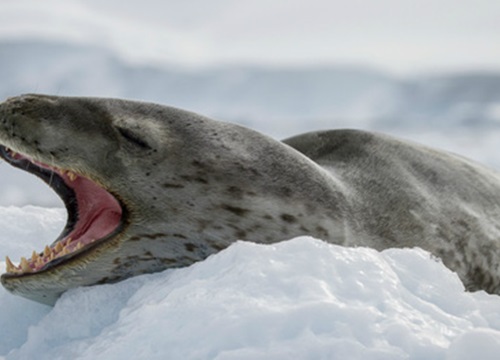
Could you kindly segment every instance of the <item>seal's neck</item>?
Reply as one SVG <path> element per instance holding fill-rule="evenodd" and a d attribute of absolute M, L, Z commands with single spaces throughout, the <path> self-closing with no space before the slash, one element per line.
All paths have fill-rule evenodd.
<path fill-rule="evenodd" d="M 166 189 L 172 199 L 165 213 L 172 214 L 169 226 L 182 227 L 182 233 L 188 238 L 197 239 L 200 243 L 214 241 L 227 245 L 237 239 L 266 243 L 276 242 L 302 235 L 308 235 L 342 244 L 344 231 L 342 221 L 336 220 L 341 213 L 340 209 L 345 203 L 344 196 L 334 178 L 325 170 L 304 155 L 282 143 L 266 138 L 258 138 L 259 145 L 249 144 L 247 149 L 244 139 L 237 145 L 230 148 L 239 150 L 237 154 L 213 152 L 214 158 L 198 156 L 188 169 L 183 162 L 181 170 L 175 172 L 177 177 L 171 184 L 182 184 L 182 189 L 176 188 Z"/>

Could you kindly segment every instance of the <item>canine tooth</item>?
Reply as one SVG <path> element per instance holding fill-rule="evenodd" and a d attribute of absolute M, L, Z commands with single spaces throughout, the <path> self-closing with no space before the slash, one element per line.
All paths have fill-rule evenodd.
<path fill-rule="evenodd" d="M 57 253 L 58 253 L 62 251 L 63 250 L 63 246 L 61 242 L 58 242 L 55 247 L 56 254 Z"/>
<path fill-rule="evenodd" d="M 72 181 L 76 180 L 77 176 L 74 172 L 69 171 L 68 170 L 67 175 L 70 181 Z"/>
<path fill-rule="evenodd" d="M 36 262 L 35 265 L 35 266 L 40 267 L 44 264 L 44 261 L 42 257 L 38 257 Z"/>
<path fill-rule="evenodd" d="M 31 272 L 32 270 L 26 258 L 24 257 L 22 257 L 21 260 L 20 265 L 21 263 L 21 268 L 23 272 Z"/>
<path fill-rule="evenodd" d="M 39 255 L 35 252 L 37 251 L 33 251 L 32 253 L 31 262 L 34 263 L 36 262 L 39 257 Z"/>
<path fill-rule="evenodd" d="M 64 244 L 62 251 L 64 252 L 65 251 L 69 251 L 69 242 L 65 242 L 65 246 Z"/>
<path fill-rule="evenodd" d="M 47 244 L 44 250 L 44 255 L 45 257 L 49 257 L 51 253 L 51 250 Z"/>
<path fill-rule="evenodd" d="M 80 250 L 83 246 L 81 242 L 80 241 L 77 245 L 75 250 Z"/>
<path fill-rule="evenodd" d="M 15 272 L 16 268 L 14 264 L 13 264 L 8 256 L 7 255 L 5 260 L 6 262 L 6 271 L 10 273 L 13 272 Z"/>

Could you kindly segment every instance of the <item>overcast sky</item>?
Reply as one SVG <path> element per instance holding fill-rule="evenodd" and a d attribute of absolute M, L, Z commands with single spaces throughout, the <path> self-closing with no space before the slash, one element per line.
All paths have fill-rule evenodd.
<path fill-rule="evenodd" d="M 115 0 L 1 0 L 0 5 L 0 36 L 37 36 L 62 38 L 109 46 L 136 60 L 152 60 L 191 65 L 231 63 L 252 63 L 282 65 L 342 63 L 368 65 L 396 72 L 406 72 L 436 70 L 483 69 L 500 69 L 500 0 L 494 0 L 296 0 L 254 0 L 250 1 L 212 0 L 141 0 L 137 1 Z"/>

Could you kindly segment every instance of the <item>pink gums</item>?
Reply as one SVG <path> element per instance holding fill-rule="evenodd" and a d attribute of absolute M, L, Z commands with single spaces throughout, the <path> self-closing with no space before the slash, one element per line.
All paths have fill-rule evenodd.
<path fill-rule="evenodd" d="M 72 188 L 75 193 L 78 206 L 78 220 L 74 228 L 61 242 L 72 252 L 80 242 L 84 246 L 89 244 L 108 235 L 119 226 L 122 215 L 122 208 L 114 196 L 93 182 L 83 177 L 78 176 L 72 182 L 65 173 L 62 177 L 67 185 Z"/>
<path fill-rule="evenodd" d="M 49 251 L 45 250 L 36 258 L 32 258 L 28 260 L 28 265 L 32 272 L 40 271 L 46 264 L 53 260 L 84 248 L 88 245 L 111 234 L 120 224 L 122 213 L 122 209 L 119 203 L 113 195 L 90 180 L 76 174 L 72 175 L 72 180 L 68 174 L 51 168 L 52 171 L 56 171 L 60 177 L 61 176 L 68 187 L 72 188 L 75 194 L 78 207 L 78 219 L 72 231 L 62 239 L 58 241 L 49 248 Z M 25 273 L 21 265 L 16 269 Z M 47 166 L 37 163 L 37 165 L 47 168 Z M 59 249 L 58 247 L 59 242 L 61 244 Z"/>
<path fill-rule="evenodd" d="M 94 182 L 84 177 L 74 173 L 70 176 L 67 172 L 61 171 L 55 168 L 36 161 L 29 160 L 38 166 L 48 169 L 57 173 L 64 181 L 66 185 L 74 191 L 78 208 L 77 221 L 71 232 L 51 246 L 49 256 L 43 251 L 36 262 L 33 258 L 28 260 L 29 266 L 33 272 L 41 270 L 46 264 L 55 259 L 81 249 L 97 240 L 104 238 L 113 232 L 120 224 L 122 213 L 122 208 L 120 204 L 114 196 Z M 55 248 L 59 242 L 62 244 L 63 250 Z M 23 158 L 28 159 L 20 154 L 15 154 L 17 159 Z"/>
<path fill-rule="evenodd" d="M 121 222 L 122 214 L 122 207 L 116 198 L 110 193 L 91 180 L 77 174 L 64 171 L 58 169 L 33 160 L 23 155 L 11 152 L 11 157 L 16 160 L 27 160 L 40 167 L 47 169 L 56 173 L 61 177 L 67 186 L 73 190 L 76 198 L 77 206 L 77 220 L 71 232 L 62 239 L 54 243 L 51 247 L 47 247 L 39 254 L 34 253 L 30 260 L 21 258 L 21 264 L 17 266 L 12 264 L 8 268 L 8 272 L 20 274 L 36 272 L 42 270 L 47 263 L 53 260 L 84 248 L 97 240 L 102 239 L 109 235 L 118 228 Z M 26 265 L 22 265 L 24 259 Z"/>

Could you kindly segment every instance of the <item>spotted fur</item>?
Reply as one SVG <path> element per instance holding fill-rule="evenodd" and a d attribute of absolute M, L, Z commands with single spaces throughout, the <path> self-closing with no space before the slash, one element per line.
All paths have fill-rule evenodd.
<path fill-rule="evenodd" d="M 468 289 L 500 293 L 500 178 L 496 173 L 461 157 L 378 134 L 351 130 L 325 131 L 305 134 L 280 142 L 241 126 L 215 121 L 186 111 L 164 106 L 122 100 L 26 95 L 10 99 L 0 105 L 0 143 L 44 163 L 77 172 L 100 184 L 116 196 L 127 208 L 127 221 L 117 235 L 40 273 L 22 276 L 2 276 L 2 284 L 13 293 L 51 304 L 66 290 L 74 287 L 113 282 L 140 274 L 189 265 L 225 248 L 238 239 L 269 243 L 301 235 L 311 235 L 332 243 L 350 246 L 369 246 L 380 250 L 392 247 L 421 247 L 441 258 L 446 265 L 458 273 Z"/>

